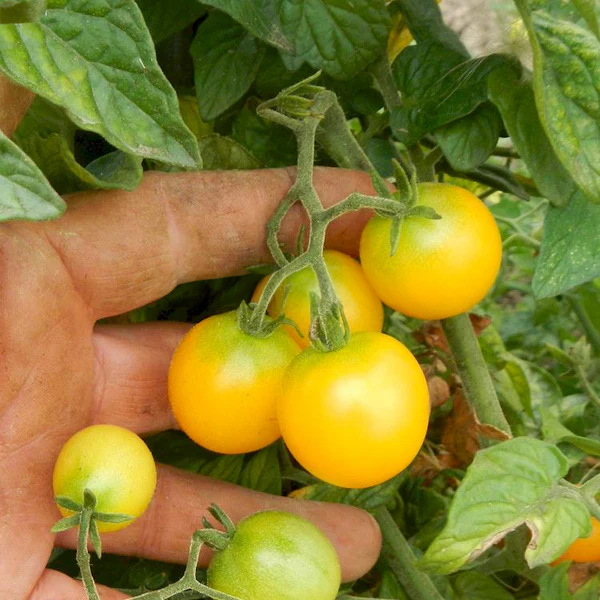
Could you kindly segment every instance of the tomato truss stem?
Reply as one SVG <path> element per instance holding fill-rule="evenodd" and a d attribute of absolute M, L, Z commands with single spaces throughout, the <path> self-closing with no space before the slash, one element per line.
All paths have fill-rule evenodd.
<path fill-rule="evenodd" d="M 264 317 L 274 294 L 288 276 L 309 266 L 314 270 L 319 285 L 320 297 L 313 299 L 311 337 L 314 347 L 323 351 L 335 351 L 347 343 L 349 332 L 342 305 L 336 295 L 323 258 L 323 250 L 328 225 L 343 214 L 363 208 L 371 208 L 391 217 L 402 217 L 407 208 L 396 199 L 392 198 L 386 182 L 377 172 L 348 129 L 344 114 L 333 92 L 312 85 L 313 77 L 282 92 L 273 100 L 267 101 L 258 108 L 259 115 L 292 130 L 296 136 L 298 145 L 298 160 L 295 182 L 274 213 L 267 226 L 267 243 L 273 257 L 279 268 L 270 278 L 243 331 L 259 337 L 265 335 Z M 315 145 L 317 135 L 326 146 L 344 148 L 334 158 L 342 160 L 346 155 L 349 167 L 357 160 L 361 167 L 370 172 L 378 197 L 354 193 L 338 204 L 326 209 L 323 205 L 313 184 Z M 307 214 L 309 223 L 309 239 L 306 251 L 291 260 L 286 257 L 279 243 L 279 233 L 286 214 L 297 202 L 301 203 Z M 300 102 L 303 93 L 310 102 Z M 294 102 L 289 101 L 293 94 Z"/>

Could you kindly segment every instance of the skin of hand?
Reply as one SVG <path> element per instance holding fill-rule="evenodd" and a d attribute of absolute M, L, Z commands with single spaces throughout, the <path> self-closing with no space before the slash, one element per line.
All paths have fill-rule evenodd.
<path fill-rule="evenodd" d="M 243 273 L 245 267 L 269 260 L 264 225 L 293 182 L 293 169 L 168 174 L 148 173 L 135 191 L 86 192 L 69 196 L 67 214 L 55 222 L 9 222 L 0 224 L 0 540 L 0 597 L 15 600 L 85 600 L 82 584 L 45 567 L 53 546 L 75 547 L 74 531 L 54 536 L 49 528 L 61 517 L 53 501 L 51 478 L 54 462 L 63 443 L 78 430 L 95 423 L 113 423 L 144 435 L 176 426 L 168 405 L 166 383 L 170 356 L 189 325 L 169 322 L 132 325 L 97 325 L 99 318 L 117 315 L 160 298 L 180 283 Z M 148 511 L 129 528 L 103 536 L 103 551 L 185 563 L 191 535 L 214 501 L 237 521 L 256 510 L 279 509 L 296 512 L 315 522 L 333 542 L 340 557 L 344 580 L 356 579 L 370 569 L 378 557 L 382 537 L 375 521 L 365 512 L 349 506 L 318 503 L 272 496 L 160 465 L 156 495 Z M 316 169 L 314 181 L 325 205 L 335 204 L 355 190 L 374 193 L 366 174 L 335 169 Z M 330 228 L 327 246 L 356 255 L 359 235 L 370 213 L 364 211 L 340 218 Z M 284 223 L 281 238 L 291 249 L 304 217 L 301 207 L 294 207 Z M 100 587 L 102 600 L 121 600 L 126 594 Z M 0 126 L 10 134 L 19 119 L 14 112 Z M 0 99 L 16 91 L 0 79 Z M 29 101 L 22 97 L 19 107 L 22 115 Z M 206 564 L 209 555 L 203 552 L 200 563 Z"/>

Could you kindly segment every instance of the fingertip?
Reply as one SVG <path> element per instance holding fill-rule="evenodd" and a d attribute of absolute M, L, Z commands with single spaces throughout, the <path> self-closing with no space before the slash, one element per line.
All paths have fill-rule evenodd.
<path fill-rule="evenodd" d="M 365 575 L 374 565 L 378 559 L 381 550 L 382 538 L 380 527 L 375 519 L 367 511 L 348 505 L 298 500 L 298 512 L 316 524 L 331 541 L 336 549 L 342 569 L 342 581 L 353 581 Z"/>

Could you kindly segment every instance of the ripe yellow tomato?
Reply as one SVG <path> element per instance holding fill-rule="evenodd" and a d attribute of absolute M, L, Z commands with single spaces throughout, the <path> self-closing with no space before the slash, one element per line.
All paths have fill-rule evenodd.
<path fill-rule="evenodd" d="M 294 340 L 280 327 L 269 337 L 260 339 L 247 335 L 238 328 L 236 313 L 231 312 L 207 318 L 193 327 L 183 339 L 173 355 L 168 376 L 168 395 L 174 415 L 182 430 L 199 445 L 216 452 L 228 454 L 244 453 L 260 449 L 275 441 L 280 435 L 276 414 L 276 398 L 281 392 L 281 383 L 285 369 L 300 350 Z"/>
<path fill-rule="evenodd" d="M 325 263 L 330 274 L 334 289 L 344 308 L 345 314 L 352 332 L 367 331 L 381 331 L 383 323 L 383 305 L 367 280 L 359 263 L 350 256 L 334 250 L 325 250 L 323 254 Z M 276 292 L 268 308 L 268 314 L 274 318 L 283 313 L 297 324 L 304 337 L 300 337 L 293 327 L 287 327 L 288 331 L 302 348 L 311 344 L 308 335 L 310 323 L 310 292 L 319 294 L 319 286 L 311 266 L 304 269 L 291 275 Z M 252 297 L 252 302 L 257 302 L 270 276 L 266 276 L 258 285 Z M 285 285 L 288 290 L 283 307 Z"/>
<path fill-rule="evenodd" d="M 153 496 L 157 479 L 155 463 L 150 451 L 141 438 L 129 430 L 111 425 L 94 425 L 81 430 L 69 439 L 62 448 L 55 464 L 53 476 L 54 496 L 64 496 L 81 505 L 83 505 L 85 488 L 93 492 L 97 500 L 96 511 L 105 513 L 130 515 L 135 518 L 139 517 L 147 508 Z M 120 530 L 130 524 L 133 520 L 121 523 L 105 523 L 97 521 L 99 531 L 104 532 Z M 59 506 L 62 515 L 68 516 L 74 513 Z"/>
<path fill-rule="evenodd" d="M 419 194 L 418 205 L 432 207 L 443 218 L 436 220 L 419 217 L 405 218 L 401 225 L 398 250 L 390 257 L 390 231 L 393 221 L 376 215 L 368 223 L 361 236 L 360 259 L 366 276 L 383 302 L 392 308 L 406 315 L 426 320 L 447 318 L 470 310 L 485 296 L 495 281 L 501 262 L 502 242 L 494 217 L 482 201 L 470 192 L 457 186 L 439 183 L 423 183 L 418 186 Z"/>
<path fill-rule="evenodd" d="M 592 531 L 589 537 L 584 538 L 580 538 L 574 541 L 564 554 L 559 557 L 552 565 L 567 561 L 571 561 L 579 563 L 600 561 L 600 521 L 594 517 L 591 518 Z"/>
<path fill-rule="evenodd" d="M 324 353 L 308 347 L 292 361 L 285 375 L 282 396 L 278 402 L 277 413 L 284 441 L 295 458 L 310 472 L 324 481 L 341 487 L 362 488 L 382 483 L 407 467 L 417 454 L 425 438 L 430 410 L 427 383 L 418 362 L 404 345 L 392 337 L 377 332 L 360 332 L 351 335 L 348 344 L 340 350 Z"/>

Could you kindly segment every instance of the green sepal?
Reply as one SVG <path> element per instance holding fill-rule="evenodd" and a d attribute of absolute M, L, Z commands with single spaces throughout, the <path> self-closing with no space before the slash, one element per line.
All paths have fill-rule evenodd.
<path fill-rule="evenodd" d="M 93 549 L 99 559 L 102 557 L 102 544 L 100 536 L 96 519 L 92 516 L 90 521 L 90 525 L 89 534 Z"/>
<path fill-rule="evenodd" d="M 441 215 L 435 211 L 432 207 L 421 205 L 411 207 L 406 216 L 409 217 L 420 217 L 429 219 L 438 220 L 442 219 Z"/>
<path fill-rule="evenodd" d="M 220 523 L 224 526 L 227 534 L 232 535 L 235 531 L 235 525 L 231 519 L 218 505 L 213 503 L 209 508 L 209 513 Z"/>
<path fill-rule="evenodd" d="M 82 510 L 82 505 L 74 501 L 70 498 L 65 496 L 56 496 L 55 501 L 58 506 L 66 510 L 69 510 L 74 512 L 78 512 Z"/>
<path fill-rule="evenodd" d="M 53 533 L 59 533 L 70 529 L 79 526 L 82 514 L 78 513 L 62 519 L 57 522 L 52 526 L 51 531 Z"/>
<path fill-rule="evenodd" d="M 257 303 L 252 303 L 249 305 L 244 301 L 242 301 L 237 312 L 237 323 L 240 330 L 246 334 L 258 338 L 266 338 L 273 334 L 281 325 L 287 325 L 292 326 L 301 337 L 304 337 L 297 324 L 292 320 L 288 318 L 283 314 L 273 319 L 266 314 L 260 329 L 254 329 L 251 325 L 252 316 L 257 307 Z M 284 299 L 286 293 L 284 288 Z"/>
<path fill-rule="evenodd" d="M 85 487 L 84 492 L 84 496 L 83 509 L 90 509 L 94 511 L 97 504 L 97 500 L 95 495 L 92 491 Z"/>
<path fill-rule="evenodd" d="M 401 232 L 401 226 L 403 219 L 402 217 L 393 219 L 390 229 L 390 258 L 396 254 L 399 244 Z"/>
<path fill-rule="evenodd" d="M 320 296 L 314 292 L 310 293 L 310 304 L 311 322 L 309 330 L 309 338 L 313 346 L 318 350 L 322 352 L 328 352 L 340 349 L 347 344 L 350 336 L 350 332 L 349 325 L 344 312 L 341 302 L 329 303 L 322 302 Z"/>
<path fill-rule="evenodd" d="M 320 92 L 325 90 L 325 87 L 313 85 L 311 84 L 318 79 L 323 72 L 320 70 L 301 81 L 296 83 L 280 92 L 277 97 L 278 98 L 291 95 L 295 93 L 315 95 Z"/>
<path fill-rule="evenodd" d="M 131 515 L 116 513 L 108 513 L 94 512 L 92 517 L 96 520 L 106 523 L 122 523 L 131 521 L 135 519 L 135 517 Z"/>
<path fill-rule="evenodd" d="M 224 550 L 229 544 L 231 538 L 228 534 L 219 531 L 213 528 L 208 529 L 203 529 L 195 532 L 194 537 L 196 541 L 199 541 L 213 549 L 213 550 L 220 551 Z"/>
<path fill-rule="evenodd" d="M 393 197 L 407 207 L 413 206 L 414 202 L 414 185 L 404 169 L 396 159 L 392 159 L 392 164 L 396 185 L 396 190 L 393 194 Z M 411 172 L 415 172 L 414 167 Z"/>

